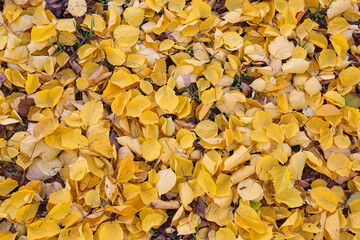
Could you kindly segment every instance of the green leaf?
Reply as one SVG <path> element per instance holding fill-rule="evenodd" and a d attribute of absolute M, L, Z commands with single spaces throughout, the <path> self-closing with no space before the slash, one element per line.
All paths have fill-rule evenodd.
<path fill-rule="evenodd" d="M 351 92 L 345 95 L 345 105 L 348 106 L 355 108 L 359 108 L 360 106 L 360 96 L 357 95 L 356 92 Z"/>
<path fill-rule="evenodd" d="M 261 206 L 261 202 L 256 202 L 250 201 L 250 205 L 255 211 L 259 209 Z"/>

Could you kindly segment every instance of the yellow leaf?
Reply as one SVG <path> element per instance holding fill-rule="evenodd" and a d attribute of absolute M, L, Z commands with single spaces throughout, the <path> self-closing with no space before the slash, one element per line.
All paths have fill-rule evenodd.
<path fill-rule="evenodd" d="M 58 237 L 59 240 L 68 240 L 79 239 L 82 235 L 80 227 L 72 227 L 70 228 L 62 229 Z"/>
<path fill-rule="evenodd" d="M 167 86 L 163 86 L 156 92 L 155 96 L 155 100 L 158 105 L 164 110 L 168 112 L 172 113 L 177 106 L 179 102 L 179 98 L 176 95 L 174 90 Z"/>
<path fill-rule="evenodd" d="M 31 31 L 31 41 L 36 42 L 41 42 L 49 39 L 57 34 L 55 27 L 55 26 L 52 22 L 51 24 L 41 27 L 34 26 Z"/>
<path fill-rule="evenodd" d="M 97 190 L 91 189 L 93 190 L 88 191 L 85 196 L 85 201 L 88 206 L 92 208 L 94 208 L 99 207 L 101 202 L 99 192 L 100 194 L 100 189 L 95 189 Z"/>
<path fill-rule="evenodd" d="M 29 240 L 41 239 L 46 238 L 52 237 L 60 233 L 60 228 L 57 224 L 57 220 L 53 219 L 46 219 L 43 218 L 36 221 L 29 225 L 28 224 L 27 232 L 27 236 Z"/>
<path fill-rule="evenodd" d="M 315 233 L 319 233 L 320 231 L 320 230 L 315 224 L 311 223 L 304 223 L 302 227 L 302 229 L 306 232 Z"/>
<path fill-rule="evenodd" d="M 157 124 L 159 122 L 159 118 L 157 113 L 154 112 L 149 110 L 146 110 L 140 115 L 139 120 L 141 123 L 146 125 L 147 124 L 152 124 L 150 125 Z"/>
<path fill-rule="evenodd" d="M 250 154 L 248 149 L 244 146 L 240 146 L 239 148 L 235 150 L 233 154 L 225 160 L 224 165 L 224 171 L 228 171 L 239 165 L 244 162 L 250 159 Z"/>
<path fill-rule="evenodd" d="M 335 105 L 340 107 L 344 107 L 345 105 L 345 98 L 338 93 L 339 92 L 333 91 L 328 91 L 323 95 L 326 100 L 331 103 Z"/>
<path fill-rule="evenodd" d="M 53 207 L 49 213 L 48 212 L 48 217 L 50 217 L 52 219 L 60 220 L 62 219 L 69 213 L 70 209 L 70 203 L 68 202 L 60 202 L 60 203 Z"/>
<path fill-rule="evenodd" d="M 350 27 L 350 25 L 346 20 L 345 18 L 341 17 L 335 17 L 335 18 L 328 22 L 327 28 L 328 26 L 327 32 L 331 34 L 340 34 L 345 31 Z"/>
<path fill-rule="evenodd" d="M 124 238 L 124 233 L 120 223 L 119 223 L 115 221 L 109 221 L 102 223 L 98 228 L 97 233 L 100 240 L 123 240 Z"/>
<path fill-rule="evenodd" d="M 125 54 L 119 49 L 107 47 L 105 47 L 106 56 L 109 63 L 115 66 L 119 66 L 123 64 L 125 61 Z"/>
<path fill-rule="evenodd" d="M 229 32 L 225 32 L 221 37 L 223 38 L 225 47 L 229 50 L 234 50 L 238 49 L 242 46 L 244 41 L 242 37 L 237 33 L 236 32 L 232 32 L 228 31 Z"/>
<path fill-rule="evenodd" d="M 145 10 L 143 8 L 135 7 L 131 6 L 133 7 L 130 7 L 126 8 L 123 14 L 124 17 L 126 22 L 130 25 L 134 27 L 137 27 L 143 22 L 145 14 Z"/>
<path fill-rule="evenodd" d="M 305 73 L 309 67 L 310 63 L 310 62 L 300 58 L 292 58 L 282 65 L 282 70 L 287 73 Z"/>
<path fill-rule="evenodd" d="M 294 208 L 302 206 L 304 202 L 300 194 L 297 190 L 293 189 L 285 189 L 285 190 L 279 193 L 275 194 L 275 198 L 277 202 L 283 203 L 290 207 L 290 208 Z"/>
<path fill-rule="evenodd" d="M 338 203 L 338 199 L 334 196 L 333 192 L 328 188 L 326 187 L 316 187 L 316 188 L 309 190 L 311 198 L 314 199 L 317 204 L 318 205 L 327 211 L 332 212 L 334 212 L 337 208 Z"/>
<path fill-rule="evenodd" d="M 175 42 L 169 39 L 166 39 L 160 43 L 159 47 L 159 51 L 164 52 L 162 51 L 167 51 L 169 50 L 174 46 Z"/>
<path fill-rule="evenodd" d="M 321 91 L 322 87 L 322 85 L 321 85 L 316 77 L 311 77 L 309 80 L 308 79 L 304 85 L 305 91 L 311 96 L 312 96 L 319 93 Z"/>
<path fill-rule="evenodd" d="M 336 212 L 333 214 L 328 216 L 325 223 L 325 228 L 329 235 L 331 239 L 338 240 L 340 240 L 340 221 L 338 212 Z"/>
<path fill-rule="evenodd" d="M 191 188 L 187 182 L 183 182 L 185 183 L 180 183 L 178 184 L 179 194 L 182 204 L 186 207 L 192 202 L 194 198 L 194 194 Z"/>
<path fill-rule="evenodd" d="M 359 68 L 353 67 L 347 67 L 349 68 L 344 69 L 340 72 L 339 77 L 341 85 L 345 87 L 350 86 L 352 86 L 359 83 L 360 81 L 360 72 Z"/>
<path fill-rule="evenodd" d="M 271 123 L 266 128 L 266 134 L 269 138 L 274 140 L 275 141 L 280 144 L 282 144 L 284 140 L 284 135 L 285 131 L 282 127 L 277 124 Z"/>
<path fill-rule="evenodd" d="M 210 174 L 204 171 L 200 171 L 200 172 L 197 178 L 197 182 L 200 186 L 210 197 L 214 197 L 215 196 L 217 187 L 214 181 L 210 175 Z"/>
<path fill-rule="evenodd" d="M 68 5 L 67 11 L 69 11 L 69 13 L 75 17 L 80 17 L 84 15 L 87 11 L 87 4 L 85 0 L 69 0 Z"/>
<path fill-rule="evenodd" d="M 63 91 L 63 87 L 59 86 L 58 86 L 51 89 L 46 89 L 35 93 L 34 96 L 34 100 L 37 107 L 43 108 L 50 107 L 54 107 L 59 101 L 62 95 Z"/>
<path fill-rule="evenodd" d="M 349 45 L 346 38 L 343 35 L 339 34 L 335 34 L 331 36 L 330 35 L 330 40 L 333 46 L 335 51 L 342 61 L 343 59 L 344 61 L 347 51 L 348 53 L 349 47 Z"/>
<path fill-rule="evenodd" d="M 138 41 L 139 35 L 140 32 L 138 28 L 132 26 L 126 25 L 120 25 L 116 27 L 114 31 L 114 37 L 116 41 L 117 44 L 119 44 L 119 46 L 124 47 L 132 46 Z"/>
<path fill-rule="evenodd" d="M 206 169 L 213 175 L 215 174 L 218 168 L 222 161 L 221 155 L 215 150 L 214 149 L 207 152 L 206 152 L 202 160 L 202 162 Z"/>
<path fill-rule="evenodd" d="M 133 156 L 129 154 L 130 155 L 125 156 L 123 160 L 120 163 L 118 169 L 117 181 L 120 182 L 128 182 L 133 176 L 136 168 L 135 163 L 133 159 Z"/>
<path fill-rule="evenodd" d="M 103 117 L 104 111 L 103 107 L 102 102 L 94 100 L 88 102 L 83 105 L 80 112 L 80 116 L 85 126 L 88 127 L 88 126 L 97 124 L 102 117 Z"/>
<path fill-rule="evenodd" d="M 176 174 L 171 170 L 173 169 L 169 168 L 165 170 L 160 170 L 157 172 L 158 176 L 158 180 L 156 183 L 156 187 L 158 191 L 159 196 L 168 192 L 175 186 L 176 182 Z"/>
<path fill-rule="evenodd" d="M 215 122 L 208 120 L 204 120 L 202 121 L 196 125 L 195 130 L 196 134 L 201 138 L 213 138 L 217 136 L 218 132 L 218 128 Z"/>
<path fill-rule="evenodd" d="M 140 195 L 142 200 L 144 204 L 149 204 L 152 202 L 156 201 L 158 198 L 158 193 L 156 188 L 152 186 L 149 182 L 145 182 L 140 185 Z"/>
<path fill-rule="evenodd" d="M 339 15 L 344 12 L 350 8 L 351 8 L 351 1 L 349 0 L 337 0 L 332 3 L 327 10 L 327 15 L 328 19 L 330 19 L 334 17 Z"/>
<path fill-rule="evenodd" d="M 216 233 L 216 240 L 221 240 L 225 239 L 230 240 L 236 240 L 236 237 L 234 233 L 231 229 L 227 228 L 220 228 Z"/>
<path fill-rule="evenodd" d="M 327 168 L 330 170 L 335 172 L 341 176 L 346 177 L 348 177 L 351 171 L 350 172 L 351 164 L 350 160 L 345 154 L 341 153 L 332 153 L 328 159 L 327 160 Z"/>
<path fill-rule="evenodd" d="M 160 155 L 162 147 L 160 143 L 156 140 L 145 140 L 142 145 L 141 148 L 143 158 L 148 161 L 153 161 L 157 159 Z"/>
<path fill-rule="evenodd" d="M 307 158 L 306 154 L 300 151 L 291 156 L 289 163 L 288 168 L 291 174 L 292 178 L 293 178 L 296 180 L 301 180 L 302 175 L 305 164 L 305 162 Z"/>
<path fill-rule="evenodd" d="M 317 46 L 323 49 L 327 49 L 328 45 L 328 41 L 326 37 L 322 34 L 318 33 L 313 33 L 311 34 L 310 34 L 309 38 L 309 42 L 312 43 Z"/>
<path fill-rule="evenodd" d="M 35 92 L 41 85 L 39 81 L 39 78 L 35 75 L 33 74 L 29 74 L 26 81 L 25 85 L 25 89 L 28 94 L 31 94 Z"/>
<path fill-rule="evenodd" d="M 18 234 L 17 232 L 15 233 L 11 233 L 10 231 L 6 230 L 2 230 L 0 233 L 0 239 L 3 240 L 15 240 Z"/>
<path fill-rule="evenodd" d="M 137 96 L 129 101 L 129 102 L 126 106 L 126 115 L 132 117 L 139 117 L 144 110 L 148 108 L 151 104 L 150 100 L 146 97 L 142 95 L 139 95 Z"/>
<path fill-rule="evenodd" d="M 16 211 L 16 221 L 21 222 L 29 223 L 32 222 L 35 217 L 38 210 L 39 204 L 37 203 L 33 203 L 35 204 L 28 204 L 21 207 Z"/>
<path fill-rule="evenodd" d="M 78 181 L 82 180 L 89 171 L 87 162 L 85 158 L 83 157 L 79 157 L 76 162 L 71 165 L 70 171 L 69 175 L 72 180 Z"/>
<path fill-rule="evenodd" d="M 270 170 L 270 174 L 272 177 L 274 188 L 277 194 L 281 193 L 283 191 L 289 187 L 291 183 L 290 174 L 290 172 L 286 166 L 275 166 Z"/>
<path fill-rule="evenodd" d="M 125 93 L 121 93 L 117 95 L 116 96 L 114 100 L 111 105 L 111 110 L 112 108 L 113 113 L 115 113 L 115 115 L 120 116 L 122 115 L 125 109 L 126 105 L 129 101 L 131 97 L 130 91 Z"/>
<path fill-rule="evenodd" d="M 268 46 L 268 49 L 271 54 L 275 57 L 282 60 L 290 57 L 293 49 L 294 49 L 294 44 L 286 39 L 284 36 L 278 36 L 273 41 L 272 40 Z"/>
<path fill-rule="evenodd" d="M 183 9 L 185 5 L 185 0 L 169 0 L 168 10 L 169 9 L 171 11 L 177 12 L 181 12 Z"/>
<path fill-rule="evenodd" d="M 6 196 L 8 194 L 18 186 L 18 182 L 10 178 L 8 178 L 6 179 L 0 183 L 0 196 Z"/>
<path fill-rule="evenodd" d="M 245 179 L 238 184 L 237 189 L 238 192 L 241 198 L 246 201 L 249 200 L 257 202 L 261 200 L 263 197 L 263 190 L 260 184 L 251 179 Z"/>
<path fill-rule="evenodd" d="M 66 149 L 79 149 L 88 146 L 88 141 L 86 137 L 81 134 L 81 130 L 79 129 L 73 129 L 62 135 L 61 136 L 61 145 Z"/>
<path fill-rule="evenodd" d="M 34 134 L 37 140 L 39 140 L 49 135 L 56 130 L 59 125 L 59 123 L 57 119 L 50 118 L 46 118 L 39 121 L 34 130 Z"/>
<path fill-rule="evenodd" d="M 80 47 L 79 48 L 77 52 L 78 56 L 80 60 L 88 58 L 92 58 L 92 55 L 96 50 L 97 49 L 93 46 L 89 44 L 85 44 Z"/>
<path fill-rule="evenodd" d="M 329 104 L 325 104 L 319 107 L 319 108 L 315 110 L 315 114 L 318 116 L 331 116 L 340 115 L 341 113 L 341 111 L 333 105 Z"/>
<path fill-rule="evenodd" d="M 155 226 L 161 225 L 163 218 L 163 216 L 161 214 L 157 213 L 153 213 L 145 216 L 142 222 L 142 227 L 143 231 L 147 232 L 151 231 L 149 230 Z"/>

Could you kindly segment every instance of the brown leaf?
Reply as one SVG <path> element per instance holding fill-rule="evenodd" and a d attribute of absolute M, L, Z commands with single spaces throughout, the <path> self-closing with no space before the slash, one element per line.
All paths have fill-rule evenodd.
<path fill-rule="evenodd" d="M 28 98 L 24 99 L 21 99 L 19 104 L 18 107 L 18 112 L 21 116 L 26 117 L 27 117 L 27 115 L 29 111 L 30 107 L 35 105 L 34 99 L 32 98 Z"/>
<path fill-rule="evenodd" d="M 7 137 L 6 130 L 5 126 L 0 124 L 0 132 L 4 139 L 7 140 L 8 138 Z"/>
<path fill-rule="evenodd" d="M 90 76 L 89 80 L 92 80 L 100 76 L 103 71 L 104 67 L 103 69 L 103 65 L 99 65 L 101 66 Z"/>
<path fill-rule="evenodd" d="M 350 150 L 348 149 L 341 149 L 336 147 L 332 147 L 328 149 L 325 149 L 327 150 L 321 149 L 323 150 L 325 159 L 328 159 L 332 153 L 342 153 L 346 155 L 346 156 L 350 156 L 351 154 Z"/>
<path fill-rule="evenodd" d="M 252 91 L 248 84 L 244 83 L 246 82 L 241 82 L 242 92 L 246 95 L 244 96 L 248 96 Z"/>
<path fill-rule="evenodd" d="M 190 123 L 189 123 L 182 121 L 176 119 L 176 120 L 173 121 L 181 127 L 179 128 L 184 128 L 190 131 L 194 130 L 195 126 L 194 124 Z"/>
<path fill-rule="evenodd" d="M 79 77 L 81 74 L 82 68 L 77 62 L 72 59 L 69 59 L 69 62 L 72 68 L 76 73 Z"/>
<path fill-rule="evenodd" d="M 205 211 L 207 207 L 206 202 L 200 197 L 198 197 L 197 202 L 196 200 L 194 210 L 200 217 L 205 218 Z"/>
<path fill-rule="evenodd" d="M 65 10 L 65 6 L 67 2 L 68 1 L 58 0 L 45 0 L 46 4 L 45 8 L 49 10 L 58 18 L 62 16 Z"/>
<path fill-rule="evenodd" d="M 4 71 L 5 72 L 4 70 L 0 76 L 0 87 L 1 87 L 6 78 L 5 75 Z"/>

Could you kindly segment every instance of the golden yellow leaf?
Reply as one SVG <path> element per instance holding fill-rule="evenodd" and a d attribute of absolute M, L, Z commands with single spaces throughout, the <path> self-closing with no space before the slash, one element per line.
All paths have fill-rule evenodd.
<path fill-rule="evenodd" d="M 212 178 L 210 174 L 204 171 L 200 171 L 200 172 L 196 180 L 197 182 L 200 186 L 210 197 L 214 197 L 216 193 L 217 186 Z"/>
<path fill-rule="evenodd" d="M 228 239 L 231 240 L 236 240 L 236 237 L 233 231 L 230 230 L 232 229 L 226 228 L 220 228 L 216 233 L 216 240 Z"/>
<path fill-rule="evenodd" d="M 99 207 L 99 206 L 101 202 L 99 192 L 100 194 L 100 189 L 95 189 L 97 190 L 91 189 L 93 190 L 88 191 L 85 196 L 85 200 L 86 204 L 92 208 L 94 208 Z"/>
<path fill-rule="evenodd" d="M 142 95 L 139 95 L 137 96 L 129 101 L 129 102 L 126 106 L 126 115 L 132 117 L 139 117 L 143 111 L 151 105 L 151 104 L 150 100 L 146 97 Z"/>
<path fill-rule="evenodd" d="M 31 33 L 31 41 L 38 42 L 46 41 L 46 40 L 51 38 L 52 37 L 56 36 L 56 32 L 55 25 L 52 23 L 46 26 L 38 27 L 36 26 L 32 28 Z"/>
<path fill-rule="evenodd" d="M 28 226 L 28 229 L 27 236 L 29 240 L 41 239 L 42 238 L 47 238 L 55 236 L 60 233 L 60 228 L 57 223 L 57 220 L 53 219 L 39 219 Z"/>
<path fill-rule="evenodd" d="M 40 85 L 39 79 L 36 75 L 32 74 L 31 74 L 29 75 L 28 75 L 25 85 L 25 89 L 28 94 L 32 94 L 33 93 L 39 88 L 41 84 Z"/>
<path fill-rule="evenodd" d="M 274 184 L 274 188 L 277 194 L 281 193 L 283 191 L 289 187 L 291 183 L 290 174 L 290 172 L 286 166 L 274 166 L 270 171 L 270 175 L 272 176 L 273 184 Z"/>
<path fill-rule="evenodd" d="M 114 31 L 114 37 L 116 41 L 117 44 L 122 47 L 132 46 L 138 41 L 139 35 L 139 29 L 135 27 L 127 25 L 120 25 L 116 27 Z"/>
<path fill-rule="evenodd" d="M 333 212 L 337 209 L 338 201 L 338 200 L 334 195 L 330 189 L 326 187 L 316 187 L 316 188 L 309 190 L 310 194 L 310 195 L 318 205 L 327 211 L 332 212 Z"/>
<path fill-rule="evenodd" d="M 181 201 L 184 205 L 185 207 L 189 205 L 193 200 L 194 198 L 194 194 L 192 190 L 192 189 L 187 182 L 183 182 L 185 183 L 180 183 L 178 184 L 179 194 Z"/>
<path fill-rule="evenodd" d="M 99 240 L 106 240 L 110 239 L 115 240 L 123 240 L 124 238 L 124 232 L 120 224 L 121 223 L 119 223 L 115 221 L 109 221 L 102 223 L 99 227 L 97 231 L 97 232 Z"/>
<path fill-rule="evenodd" d="M 59 86 L 57 86 L 51 89 L 46 89 L 35 93 L 34 95 L 34 99 L 36 106 L 41 107 L 39 108 L 53 107 L 58 103 L 62 95 L 63 91 L 63 87 Z"/>
<path fill-rule="evenodd" d="M 156 92 L 155 96 L 155 100 L 158 105 L 165 111 L 172 113 L 177 106 L 179 102 L 179 100 L 175 93 L 171 88 L 167 86 L 163 86 Z"/>
<path fill-rule="evenodd" d="M 104 111 L 102 103 L 98 101 L 94 100 L 88 102 L 83 105 L 80 112 L 80 116 L 85 126 L 87 127 L 98 123 L 99 121 L 103 116 Z"/>
<path fill-rule="evenodd" d="M 76 162 L 72 164 L 69 175 L 72 180 L 79 181 L 85 177 L 85 176 L 89 171 L 87 162 L 85 158 L 83 157 L 79 157 Z"/>
<path fill-rule="evenodd" d="M 212 121 L 208 120 L 204 120 L 202 121 L 196 125 L 195 130 L 196 134 L 201 138 L 212 138 L 216 137 L 218 132 L 218 128 L 216 124 Z"/>
<path fill-rule="evenodd" d="M 291 208 L 294 208 L 302 206 L 304 202 L 300 194 L 297 190 L 293 189 L 285 189 L 285 190 L 281 192 L 276 194 L 275 197 L 276 201 L 280 202 L 285 204 Z"/>
<path fill-rule="evenodd" d="M 152 202 L 156 201 L 158 197 L 158 193 L 156 188 L 152 186 L 149 182 L 145 182 L 140 185 L 140 195 L 142 200 L 144 204 L 149 204 Z"/>
<path fill-rule="evenodd" d="M 153 161 L 157 159 L 160 155 L 162 147 L 160 143 L 156 140 L 145 140 L 141 146 L 142 155 L 145 160 L 149 161 Z"/>
<path fill-rule="evenodd" d="M 350 172 L 351 165 L 350 160 L 345 154 L 341 153 L 332 153 L 328 159 L 327 160 L 327 168 L 330 170 L 335 172 L 341 176 L 346 177 L 348 177 L 351 171 Z"/>
<path fill-rule="evenodd" d="M 250 159 L 249 149 L 243 146 L 240 146 L 240 148 L 236 149 L 233 154 L 228 158 L 225 160 L 224 165 L 224 171 L 228 171 L 232 169 L 238 165 Z"/>
<path fill-rule="evenodd" d="M 119 66 L 123 64 L 125 61 L 125 54 L 119 49 L 109 47 L 105 47 L 106 56 L 109 63 L 115 66 Z"/>

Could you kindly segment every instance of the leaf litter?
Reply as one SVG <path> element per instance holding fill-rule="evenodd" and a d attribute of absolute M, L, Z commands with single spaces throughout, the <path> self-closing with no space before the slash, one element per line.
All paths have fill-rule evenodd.
<path fill-rule="evenodd" d="M 357 1 L 343 0 L 278 0 L 270 1 L 228 0 L 224 1 L 180 0 L 175 1 L 75 0 L 64 1 L 50 0 L 6 0 L 1 4 L 0 31 L 0 111 L 0 197 L 1 239 L 39 240 L 128 239 L 360 239 L 360 146 L 358 141 L 360 129 L 359 6 Z"/>

